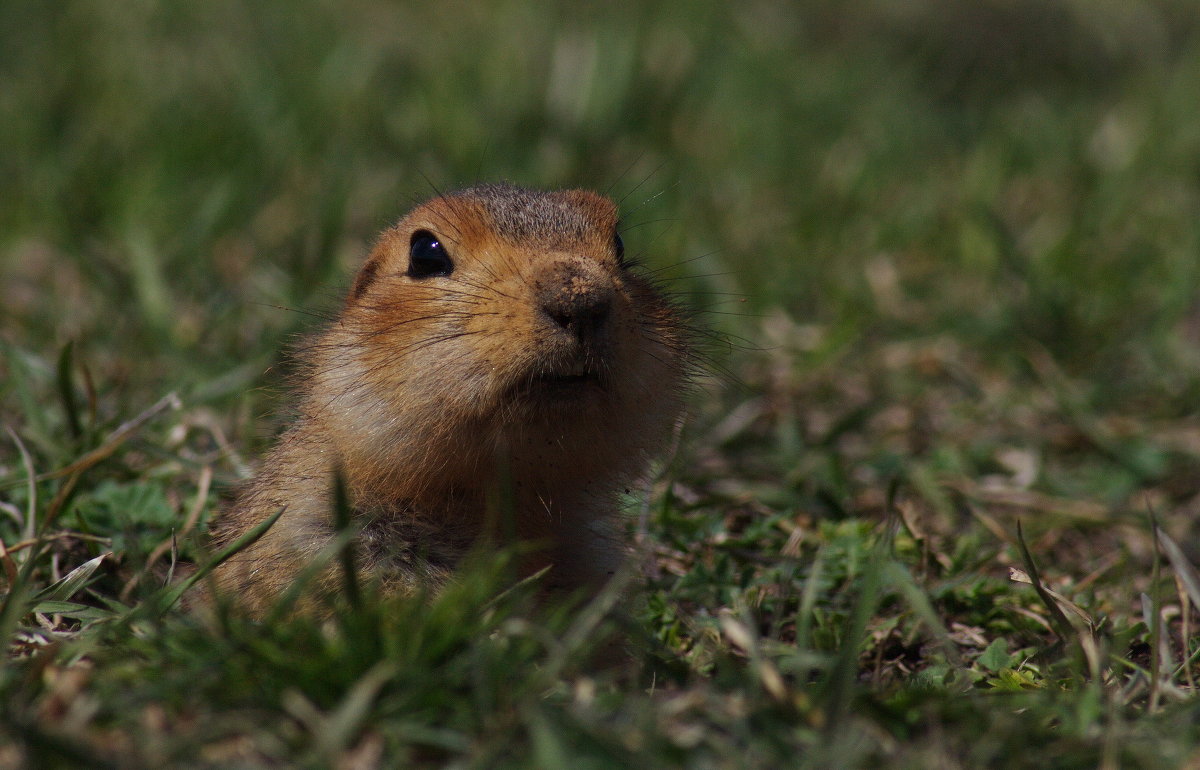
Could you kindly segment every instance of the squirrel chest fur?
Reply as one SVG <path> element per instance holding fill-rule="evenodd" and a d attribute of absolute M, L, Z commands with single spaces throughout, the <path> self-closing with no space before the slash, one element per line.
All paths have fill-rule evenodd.
<path fill-rule="evenodd" d="M 283 507 L 282 517 L 261 538 L 216 569 L 216 588 L 261 611 L 302 572 L 334 537 L 334 481 L 340 474 L 356 532 L 355 553 L 362 570 L 390 591 L 411 592 L 448 581 L 461 558 L 484 537 L 514 538 L 532 545 L 521 572 L 549 567 L 547 586 L 566 589 L 596 587 L 616 568 L 625 552 L 617 496 L 662 445 L 680 412 L 689 359 L 688 332 L 678 313 L 651 283 L 628 268 L 618 230 L 617 207 L 601 196 L 582 190 L 542 192 L 505 185 L 481 185 L 425 201 L 383 234 L 354 282 L 338 319 L 306 346 L 295 421 L 215 524 L 215 543 L 224 546 Z M 338 591 L 339 572 L 331 566 L 315 579 L 315 591 Z"/>

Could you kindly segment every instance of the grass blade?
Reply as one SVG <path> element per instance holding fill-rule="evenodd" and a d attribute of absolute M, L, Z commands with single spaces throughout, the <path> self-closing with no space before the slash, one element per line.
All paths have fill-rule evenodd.
<path fill-rule="evenodd" d="M 76 568 L 59 580 L 38 592 L 33 598 L 33 602 L 46 602 L 65 601 L 72 596 L 86 585 L 105 558 L 112 555 L 111 553 L 104 553 L 84 563 Z"/>
<path fill-rule="evenodd" d="M 83 433 L 72 377 L 74 342 L 69 340 L 63 347 L 60 353 L 57 364 L 57 384 L 60 398 L 62 402 L 66 416 L 69 430 L 73 439 L 77 441 L 81 438 Z"/>
<path fill-rule="evenodd" d="M 156 609 L 160 613 L 166 611 L 176 604 L 183 595 L 199 581 L 203 579 L 222 563 L 254 542 L 269 530 L 283 514 L 287 507 L 282 507 L 273 514 L 245 533 L 221 551 L 214 557 L 165 594 Z"/>

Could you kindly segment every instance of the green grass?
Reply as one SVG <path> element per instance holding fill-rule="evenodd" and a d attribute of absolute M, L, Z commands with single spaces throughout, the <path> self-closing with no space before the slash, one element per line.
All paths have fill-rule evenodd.
<path fill-rule="evenodd" d="M 497 1 L 418 7 L 362 0 L 339 3 L 7 3 L 0 6 L 0 520 L 0 633 L 11 651 L 0 667 L 0 765 L 56 766 L 855 767 L 1179 767 L 1196 763 L 1200 718 L 1197 696 L 1200 432 L 1200 18 L 1186 0 L 977 2 L 658 3 L 587 7 Z M 172 562 L 203 563 L 205 524 L 285 419 L 286 346 L 333 307 L 376 233 L 421 197 L 479 179 L 594 187 L 622 200 L 627 244 L 725 339 L 714 374 L 698 389 L 684 441 L 629 510 L 645 555 L 628 595 L 572 607 L 538 607 L 486 559 L 442 596 L 337 604 L 325 626 L 286 615 L 258 624 L 227 610 L 205 619 L 167 606 L 163 584 Z M 1010 579 L 1011 567 L 1041 576 L 1039 587 Z"/>

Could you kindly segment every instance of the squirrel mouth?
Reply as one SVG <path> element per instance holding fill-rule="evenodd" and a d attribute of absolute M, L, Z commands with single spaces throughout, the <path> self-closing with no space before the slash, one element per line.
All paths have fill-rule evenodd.
<path fill-rule="evenodd" d="M 539 373 L 521 382 L 516 389 L 518 396 L 526 399 L 555 401 L 584 398 L 592 391 L 601 392 L 606 388 L 599 372 L 584 370 L 559 373 Z"/>
<path fill-rule="evenodd" d="M 565 386 L 570 386 L 578 384 L 591 383 L 599 384 L 600 380 L 597 374 L 590 372 L 581 372 L 577 373 L 550 375 L 543 375 L 539 376 L 534 379 L 535 384 L 540 382 L 552 387 Z"/>

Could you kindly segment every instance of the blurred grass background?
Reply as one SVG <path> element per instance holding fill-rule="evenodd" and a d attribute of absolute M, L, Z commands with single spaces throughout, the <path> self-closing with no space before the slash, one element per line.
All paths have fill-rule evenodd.
<path fill-rule="evenodd" d="M 376 232 L 430 190 L 498 177 L 543 186 L 585 184 L 625 194 L 631 225 L 660 216 L 672 225 L 639 228 L 643 248 L 658 260 L 698 258 L 688 273 L 728 273 L 702 283 L 744 295 L 754 313 L 778 309 L 801 321 L 892 337 L 949 333 L 987 357 L 1009 354 L 1033 339 L 1078 372 L 1145 389 L 1145 373 L 1179 368 L 1194 305 L 1197 129 L 1191 127 L 1197 71 L 1190 4 L 987 2 L 971 7 L 933 3 L 756 3 L 736 10 L 720 2 L 551 10 L 520 2 L 407 7 L 363 2 L 274 6 L 74 3 L 51 10 L 36 2 L 5 3 L 2 210 L 8 336 L 59 344 L 73 338 L 118 351 L 133 340 L 176 364 L 212 375 L 295 321 L 260 304 L 308 307 L 343 282 Z"/>
<path fill-rule="evenodd" d="M 718 629 L 719 608 L 731 609 L 758 633 L 818 655 L 783 671 L 806 703 L 764 716 L 761 746 L 731 700 L 712 707 L 704 729 L 734 736 L 690 754 L 686 734 L 632 688 L 604 719 L 641 724 L 664 763 L 786 758 L 839 712 L 846 691 L 870 704 L 851 744 L 822 743 L 840 763 L 973 755 L 987 765 L 1032 733 L 1056 760 L 1180 763 L 1190 751 L 1190 693 L 1172 722 L 1153 721 L 1145 682 L 1130 673 L 1157 642 L 1147 610 L 1158 603 L 1148 513 L 1152 508 L 1194 561 L 1200 486 L 1200 17 L 1190 0 L 983 0 L 973 3 L 879 0 L 574 4 L 513 1 L 400 4 L 381 2 L 0 2 L 0 417 L 22 440 L 37 474 L 66 467 L 169 390 L 181 394 L 183 411 L 155 422 L 76 483 L 46 478 L 31 494 L 17 442 L 0 446 L 4 543 L 17 542 L 28 507 L 95 541 L 64 539 L 38 557 L 42 584 L 107 548 L 119 554 L 99 593 L 118 595 L 196 499 L 203 520 L 215 505 L 203 468 L 231 483 L 279 425 L 281 348 L 335 303 L 377 232 L 434 190 L 498 178 L 538 187 L 591 186 L 623 200 L 628 244 L 733 342 L 720 357 L 737 382 L 700 391 L 689 441 L 655 494 L 649 534 L 658 558 L 647 611 L 650 633 L 691 661 L 685 694 L 758 687 L 758 659 Z M 1043 650 L 1051 635 L 999 608 L 1007 601 L 1036 615 L 1037 599 L 1005 582 L 1005 566 L 1021 563 L 1014 537 L 1019 516 L 1062 589 L 1109 623 L 1115 695 L 1040 671 L 1009 689 L 1062 689 L 1100 700 L 1021 702 L 1036 726 L 1004 708 L 948 696 L 931 717 L 908 676 L 930 664 L 912 639 L 929 615 L 885 601 L 851 626 L 872 543 L 894 513 L 886 489 L 900 488 L 898 559 L 919 578 L 931 609 L 956 636 L 973 672 L 1026 671 L 987 645 L 1000 638 L 1013 650 Z M 1195 645 L 1177 600 L 1170 619 L 1181 694 Z M 555 756 L 538 719 L 522 717 L 540 761 Z M 11 713 L 50 697 L 6 682 Z M 613 759 L 581 739 L 564 752 Z M 1000 732 L 994 745 L 972 742 L 987 722 Z M 913 721 L 941 720 L 933 739 Z"/>

